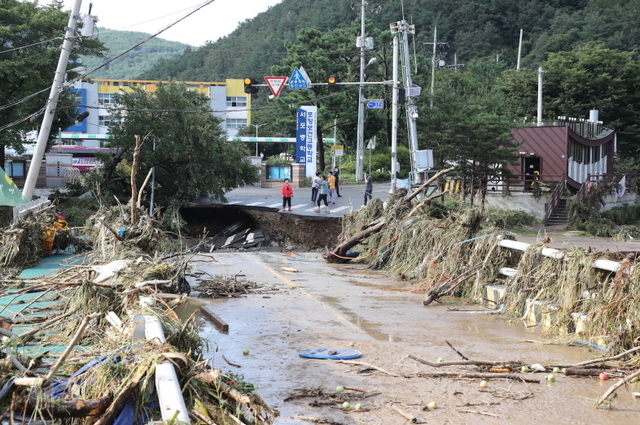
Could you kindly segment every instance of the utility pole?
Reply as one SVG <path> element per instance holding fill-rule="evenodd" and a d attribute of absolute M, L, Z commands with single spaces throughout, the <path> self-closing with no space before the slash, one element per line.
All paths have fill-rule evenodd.
<path fill-rule="evenodd" d="M 433 108 L 433 99 L 435 91 L 435 82 L 436 60 L 437 37 L 437 27 L 434 27 L 434 39 L 433 43 L 432 64 L 431 87 L 430 93 L 431 97 L 430 102 L 430 108 Z"/>
<path fill-rule="evenodd" d="M 74 6 L 70 15 L 58 63 L 49 97 L 45 106 L 45 110 L 43 119 L 27 176 L 23 190 L 23 196 L 28 202 L 32 199 L 42 161 L 51 129 L 58 101 L 59 95 L 63 90 L 66 69 L 71 51 L 73 47 L 73 42 L 76 37 L 75 32 L 82 0 L 75 0 Z"/>
<path fill-rule="evenodd" d="M 365 52 L 366 48 L 365 37 L 365 13 L 366 1 L 362 0 L 361 5 L 361 36 L 359 42 L 360 46 L 360 71 L 358 103 L 357 137 L 356 156 L 356 181 L 360 181 L 363 180 L 364 138 L 364 87 L 365 65 Z"/>
<path fill-rule="evenodd" d="M 399 92 L 398 71 L 398 35 L 396 34 L 393 39 L 393 72 L 392 76 L 393 80 L 392 99 L 392 123 L 391 146 L 391 186 L 390 193 L 394 194 L 396 191 L 397 177 L 396 179 L 397 157 L 397 145 L 398 127 L 397 123 L 398 115 L 398 97 Z"/>

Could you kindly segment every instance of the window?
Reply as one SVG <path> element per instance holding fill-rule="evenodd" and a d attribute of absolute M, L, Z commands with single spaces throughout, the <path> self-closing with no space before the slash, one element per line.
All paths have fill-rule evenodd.
<path fill-rule="evenodd" d="M 25 177 L 25 162 L 16 161 L 4 162 L 5 167 L 4 169 L 6 174 L 10 177 Z"/>
<path fill-rule="evenodd" d="M 111 123 L 111 117 L 108 115 L 99 115 L 99 121 L 98 125 L 104 127 L 108 127 Z"/>
<path fill-rule="evenodd" d="M 234 129 L 247 127 L 247 119 L 227 119 L 226 122 L 226 128 Z"/>
<path fill-rule="evenodd" d="M 98 93 L 98 98 L 99 104 L 106 105 L 111 104 L 115 104 L 115 93 Z"/>
<path fill-rule="evenodd" d="M 227 107 L 246 107 L 247 105 L 247 97 L 245 96 L 227 96 L 226 99 L 226 103 Z"/>

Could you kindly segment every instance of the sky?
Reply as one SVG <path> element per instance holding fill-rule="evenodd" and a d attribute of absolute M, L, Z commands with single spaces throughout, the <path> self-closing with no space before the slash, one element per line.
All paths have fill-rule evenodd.
<path fill-rule="evenodd" d="M 198 6 L 204 4 L 207 0 L 184 0 L 180 1 L 158 0 L 83 0 L 80 9 L 81 16 L 87 15 L 89 8 L 89 3 L 93 5 L 91 14 L 98 17 L 98 27 L 126 31 L 136 31 L 154 34 L 187 14 Z M 206 41 L 215 41 L 236 29 L 239 23 L 254 17 L 283 0 L 214 0 L 214 1 L 175 25 L 158 36 L 164 39 L 182 42 L 197 47 L 204 45 Z M 63 0 L 64 10 L 72 10 L 76 0 Z M 49 0 L 40 0 L 39 4 L 47 4 Z"/>

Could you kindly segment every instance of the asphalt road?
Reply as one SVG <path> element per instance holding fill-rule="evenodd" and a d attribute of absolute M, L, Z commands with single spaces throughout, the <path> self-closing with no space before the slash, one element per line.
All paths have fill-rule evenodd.
<path fill-rule="evenodd" d="M 501 316 L 482 314 L 479 306 L 442 303 L 423 307 L 424 290 L 397 281 L 392 273 L 368 270 L 366 264 L 327 264 L 319 253 L 295 254 L 246 252 L 200 255 L 191 260 L 198 266 L 190 278 L 195 295 L 199 285 L 210 284 L 212 275 L 258 283 L 257 292 L 216 299 L 192 299 L 185 317 L 204 303 L 229 325 L 228 331 L 222 332 L 206 319 L 196 318 L 201 337 L 209 342 L 209 350 L 202 355 L 223 372 L 239 375 L 257 387 L 257 393 L 271 406 L 281 411 L 276 424 L 307 424 L 300 416 L 323 419 L 323 423 L 390 425 L 410 423 L 392 409 L 393 405 L 429 424 L 465 424 L 484 425 L 507 424 L 530 425 L 543 423 L 624 425 L 638 422 L 640 407 L 631 393 L 639 390 L 633 384 L 620 388 L 612 410 L 592 409 L 593 401 L 604 393 L 611 384 L 588 378 L 572 378 L 559 374 L 555 383 L 546 383 L 542 373 L 526 376 L 540 380 L 540 384 L 491 380 L 487 389 L 480 388 L 480 379 L 456 379 L 428 377 L 421 374 L 449 372 L 471 372 L 474 368 L 453 366 L 436 369 L 406 357 L 410 355 L 433 362 L 440 358 L 451 362 L 461 360 L 447 343 L 474 360 L 553 364 L 574 364 L 604 354 L 586 347 L 549 344 L 541 329 L 525 327 L 519 320 L 510 321 Z M 298 351 L 315 348 L 358 350 L 363 356 L 352 361 L 360 364 L 345 364 L 330 360 L 306 359 L 299 356 Z M 305 389 L 323 389 L 324 394 L 317 397 L 286 398 Z M 341 408 L 345 394 L 354 394 L 349 411 Z M 431 401 L 437 402 L 437 410 L 424 410 Z M 334 392 L 338 384 L 347 390 L 342 395 Z M 355 403 L 362 403 L 363 411 L 354 411 Z"/>
<path fill-rule="evenodd" d="M 262 207 L 271 208 L 275 211 L 282 209 L 282 197 L 280 193 L 280 187 L 274 188 L 262 188 L 257 184 L 256 186 L 247 186 L 233 190 L 225 195 L 228 201 L 225 205 L 240 205 L 254 207 Z M 341 197 L 337 198 L 335 204 L 330 204 L 330 215 L 340 217 L 352 210 L 359 210 L 364 204 L 364 183 L 360 184 L 339 186 Z M 284 214 L 307 215 L 317 215 L 315 204 L 311 204 L 311 188 L 296 188 L 292 201 L 292 211 L 283 212 Z M 384 200 L 388 198 L 391 185 L 389 182 L 381 184 L 374 184 L 373 196 Z M 326 215 L 323 203 L 319 214 Z"/>

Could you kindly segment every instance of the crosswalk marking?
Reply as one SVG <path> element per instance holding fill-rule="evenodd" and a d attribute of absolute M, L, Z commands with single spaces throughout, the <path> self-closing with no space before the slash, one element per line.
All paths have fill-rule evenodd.
<path fill-rule="evenodd" d="M 264 202 L 256 202 L 252 203 L 246 204 L 248 206 L 256 206 L 264 204 Z"/>
<path fill-rule="evenodd" d="M 281 207 L 282 204 L 281 203 L 277 203 L 275 204 L 270 205 L 267 207 L 274 208 Z"/>
<path fill-rule="evenodd" d="M 242 203 L 240 202 L 242 201 L 232 201 L 234 202 L 229 202 L 226 204 L 231 205 Z"/>

